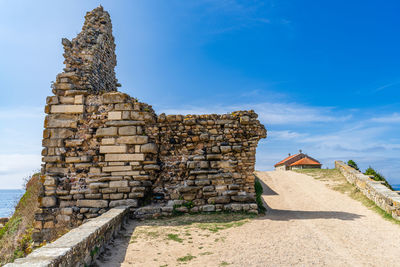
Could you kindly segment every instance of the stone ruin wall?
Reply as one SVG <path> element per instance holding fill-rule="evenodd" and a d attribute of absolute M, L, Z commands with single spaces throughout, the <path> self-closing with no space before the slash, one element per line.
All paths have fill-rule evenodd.
<path fill-rule="evenodd" d="M 41 211 L 36 216 L 34 239 L 38 242 L 53 239 L 57 228 L 74 227 L 91 218 L 96 217 L 113 207 L 124 205 L 131 206 L 137 217 L 142 214 L 139 207 L 151 204 L 160 208 L 152 216 L 168 215 L 174 212 L 220 211 L 225 210 L 257 212 L 254 188 L 254 172 L 256 147 L 259 139 L 267 137 L 265 129 L 257 119 L 257 114 L 252 111 L 240 111 L 222 115 L 157 115 L 150 105 L 140 102 L 126 94 L 117 91 L 118 84 L 114 70 L 116 64 L 115 47 L 110 16 L 101 6 L 88 13 L 81 33 L 71 41 L 63 38 L 65 65 L 64 72 L 60 73 L 52 87 L 54 95 L 47 98 L 45 110 L 46 114 L 43 136 L 43 160 L 42 175 L 43 191 L 40 200 Z"/>

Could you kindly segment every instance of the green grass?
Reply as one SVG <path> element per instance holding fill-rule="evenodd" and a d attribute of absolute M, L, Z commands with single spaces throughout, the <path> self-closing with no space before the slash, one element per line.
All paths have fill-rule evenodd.
<path fill-rule="evenodd" d="M 207 255 L 211 255 L 214 253 L 210 252 L 204 252 L 199 254 L 202 256 Z"/>
<path fill-rule="evenodd" d="M 0 240 L 6 233 L 9 235 L 13 235 L 17 231 L 22 219 L 20 216 L 16 215 L 15 215 L 8 221 L 4 227 L 0 229 Z"/>
<path fill-rule="evenodd" d="M 264 214 L 266 210 L 266 208 L 264 206 L 262 198 L 263 189 L 260 181 L 256 176 L 255 179 L 255 184 L 254 184 L 256 195 L 256 201 L 258 208 L 259 213 Z"/>
<path fill-rule="evenodd" d="M 212 229 L 209 231 L 216 231 L 229 228 L 234 227 L 240 226 L 254 218 L 258 216 L 254 214 L 244 213 L 216 212 L 214 213 L 207 213 L 185 214 L 181 216 L 175 217 L 165 217 L 156 219 L 152 219 L 146 220 L 146 225 L 151 226 L 195 226 L 201 229 Z"/>
<path fill-rule="evenodd" d="M 183 242 L 183 239 L 181 238 L 176 234 L 168 234 L 167 237 L 167 239 L 175 241 L 181 243 Z"/>
<path fill-rule="evenodd" d="M 200 223 L 196 225 L 196 227 L 203 230 L 207 230 L 215 233 L 221 230 L 223 230 L 234 227 L 239 227 L 245 224 L 249 220 L 245 220 L 243 221 L 236 222 L 222 223 Z"/>
<path fill-rule="evenodd" d="M 220 263 L 219 266 L 226 266 L 230 265 L 228 262 L 224 261 Z"/>
<path fill-rule="evenodd" d="M 186 256 L 178 258 L 177 261 L 180 262 L 187 262 L 192 260 L 193 259 L 197 257 L 190 254 L 187 254 Z"/>
<path fill-rule="evenodd" d="M 35 174 L 27 181 L 26 190 L 24 194 L 19 201 L 16 207 L 13 215 L 7 223 L 0 230 L 0 266 L 13 261 L 18 258 L 25 256 L 32 251 L 33 242 L 32 237 L 33 229 L 34 215 L 38 207 L 38 198 L 40 186 L 39 179 L 39 175 Z"/>
<path fill-rule="evenodd" d="M 353 199 L 358 201 L 371 210 L 372 210 L 378 214 L 383 218 L 395 224 L 400 225 L 400 221 L 393 218 L 391 214 L 388 213 L 375 204 L 373 201 L 368 198 L 355 186 L 349 183 L 339 170 L 335 169 L 308 169 L 304 170 L 296 170 L 296 172 L 306 174 L 316 179 L 323 181 L 333 182 L 334 183 L 328 186 L 332 189 L 347 195 Z"/>

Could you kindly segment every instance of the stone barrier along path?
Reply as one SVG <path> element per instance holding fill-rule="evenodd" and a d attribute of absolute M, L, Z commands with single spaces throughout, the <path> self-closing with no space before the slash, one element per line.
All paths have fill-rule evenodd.
<path fill-rule="evenodd" d="M 341 161 L 335 161 L 335 165 L 338 170 L 345 176 L 348 182 L 356 186 L 367 197 L 383 210 L 392 215 L 393 218 L 400 221 L 400 195 L 382 184 L 381 182 L 372 180 L 372 179 Z"/>
<path fill-rule="evenodd" d="M 72 230 L 53 242 L 35 250 L 26 257 L 15 260 L 16 262 L 4 265 L 8 267 L 18 266 L 35 267 L 60 266 L 89 266 L 97 256 L 103 249 L 106 244 L 116 235 L 128 218 L 129 212 L 129 207 L 125 206 L 121 206 L 112 209 L 102 215 L 87 222 L 79 227 Z"/>

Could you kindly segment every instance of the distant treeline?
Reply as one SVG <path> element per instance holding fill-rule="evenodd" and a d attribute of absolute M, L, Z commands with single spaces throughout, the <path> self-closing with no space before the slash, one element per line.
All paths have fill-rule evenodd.
<path fill-rule="evenodd" d="M 370 166 L 365 170 L 364 174 L 369 176 L 376 181 L 383 181 L 385 186 L 393 190 L 393 189 L 391 186 L 387 181 L 385 177 Z M 362 172 L 359 168 L 356 162 L 352 160 L 349 160 L 347 163 L 349 166 L 357 170 Z"/>

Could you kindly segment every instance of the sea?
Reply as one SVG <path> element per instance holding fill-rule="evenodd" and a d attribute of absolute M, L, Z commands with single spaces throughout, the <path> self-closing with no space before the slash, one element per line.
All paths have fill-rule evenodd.
<path fill-rule="evenodd" d="M 11 217 L 18 202 L 22 195 L 24 194 L 25 190 L 19 189 L 0 189 L 0 218 L 3 217 Z"/>
<path fill-rule="evenodd" d="M 400 184 L 391 184 L 391 185 L 393 189 L 393 190 L 398 191 L 400 191 Z"/>

